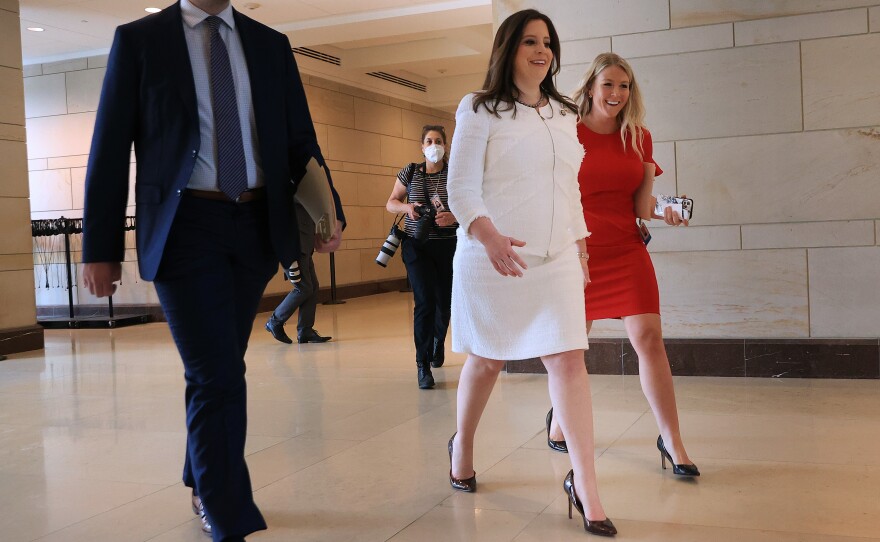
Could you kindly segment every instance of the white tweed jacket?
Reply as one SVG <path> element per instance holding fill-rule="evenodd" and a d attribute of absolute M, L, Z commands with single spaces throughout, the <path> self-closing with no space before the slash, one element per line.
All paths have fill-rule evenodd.
<path fill-rule="evenodd" d="M 584 154 L 576 132 L 577 115 L 568 110 L 563 115 L 561 104 L 553 100 L 539 111 L 517 104 L 515 118 L 512 111 L 499 112 L 499 118 L 481 106 L 477 111 L 473 110 L 473 93 L 462 98 L 456 114 L 456 127 L 450 156 L 447 185 L 449 206 L 459 223 L 459 242 L 479 243 L 469 232 L 470 224 L 478 217 L 489 217 L 501 234 L 525 241 L 526 246 L 515 250 L 522 255 L 549 257 L 571 247 L 575 241 L 589 236 L 583 213 L 577 176 Z"/>

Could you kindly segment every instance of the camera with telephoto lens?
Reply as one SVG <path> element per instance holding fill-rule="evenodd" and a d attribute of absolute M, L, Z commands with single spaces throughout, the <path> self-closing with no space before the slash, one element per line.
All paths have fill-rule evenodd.
<path fill-rule="evenodd" d="M 436 225 L 436 218 L 437 210 L 432 204 L 420 204 L 414 206 L 414 210 L 419 216 L 414 227 L 413 236 L 415 240 L 420 242 L 424 241 L 428 238 L 431 228 Z"/>
<path fill-rule="evenodd" d="M 401 242 L 405 234 L 399 228 L 396 223 L 392 227 L 375 260 L 377 264 L 383 267 L 387 267 L 388 261 L 393 257 Z"/>
<path fill-rule="evenodd" d="M 295 285 L 299 283 L 302 279 L 302 277 L 298 262 L 299 261 L 294 260 L 288 270 L 284 270 L 284 274 L 285 278 Z"/>

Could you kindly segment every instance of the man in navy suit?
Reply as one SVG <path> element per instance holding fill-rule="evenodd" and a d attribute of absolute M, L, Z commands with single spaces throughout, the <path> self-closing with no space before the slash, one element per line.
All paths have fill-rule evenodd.
<path fill-rule="evenodd" d="M 83 253 L 85 286 L 96 296 L 112 295 L 121 276 L 131 145 L 137 158 L 135 190 L 139 270 L 143 279 L 153 281 L 184 366 L 187 440 L 183 480 L 193 491 L 193 510 L 202 517 L 203 530 L 217 541 L 234 541 L 267 526 L 254 502 L 244 455 L 246 427 L 245 352 L 261 296 L 279 261 L 286 269 L 300 255 L 297 220 L 292 197 L 310 158 L 324 165 L 299 75 L 287 37 L 233 10 L 228 0 L 183 0 L 159 13 L 119 27 L 110 52 L 89 159 L 85 193 Z M 339 197 L 333 190 L 340 226 L 328 242 L 316 239 L 316 251 L 329 252 L 339 247 L 344 219 Z"/>

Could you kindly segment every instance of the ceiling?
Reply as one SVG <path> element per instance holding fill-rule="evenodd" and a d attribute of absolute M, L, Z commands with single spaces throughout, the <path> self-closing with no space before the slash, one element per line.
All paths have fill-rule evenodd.
<path fill-rule="evenodd" d="M 339 66 L 297 54 L 297 60 L 303 72 L 432 107 L 453 110 L 462 95 L 482 85 L 492 41 L 492 1 L 486 0 L 232 0 L 235 9 L 288 35 L 293 47 L 302 47 L 339 58 Z M 147 15 L 145 7 L 164 7 L 171 0 L 20 0 L 23 59 L 25 65 L 105 54 L 109 51 L 115 27 Z M 375 72 L 382 72 L 424 87 L 424 91 L 366 75 Z M 44 32 L 27 31 L 27 27 L 44 27 Z"/>

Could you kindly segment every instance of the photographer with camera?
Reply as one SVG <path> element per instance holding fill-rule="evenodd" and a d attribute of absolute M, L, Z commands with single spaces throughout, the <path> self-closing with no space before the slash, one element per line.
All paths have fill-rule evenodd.
<path fill-rule="evenodd" d="M 431 369 L 442 366 L 445 359 L 444 345 L 451 313 L 452 263 L 455 250 L 457 221 L 448 208 L 446 151 L 447 137 L 443 126 L 427 125 L 422 129 L 421 146 L 426 162 L 419 164 L 411 163 L 400 171 L 386 206 L 388 212 L 405 214 L 402 256 L 414 294 L 414 338 L 419 389 L 432 389 L 435 384 Z"/>

